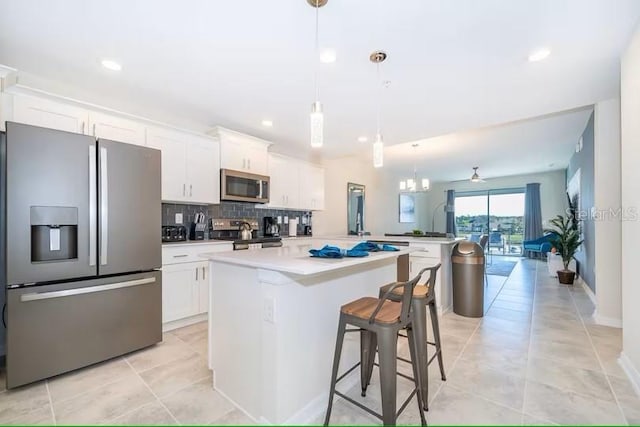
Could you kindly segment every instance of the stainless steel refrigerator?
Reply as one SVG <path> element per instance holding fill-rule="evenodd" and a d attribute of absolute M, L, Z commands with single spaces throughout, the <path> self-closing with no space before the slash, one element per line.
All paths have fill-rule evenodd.
<path fill-rule="evenodd" d="M 158 150 L 77 134 L 7 122 L 2 158 L 4 169 L 4 205 L 6 213 L 3 217 L 5 266 L 7 341 L 7 386 L 11 388 L 102 361 L 161 341 L 161 263 L 161 155 Z"/>

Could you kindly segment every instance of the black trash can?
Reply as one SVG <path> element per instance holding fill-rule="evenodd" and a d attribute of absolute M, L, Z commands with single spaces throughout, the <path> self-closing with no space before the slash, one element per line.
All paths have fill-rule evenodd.
<path fill-rule="evenodd" d="M 483 248 L 478 244 L 468 241 L 461 241 L 454 245 L 451 256 L 452 264 L 453 300 L 453 311 L 457 314 L 468 317 L 482 317 L 484 310 L 484 271 L 485 265 Z"/>

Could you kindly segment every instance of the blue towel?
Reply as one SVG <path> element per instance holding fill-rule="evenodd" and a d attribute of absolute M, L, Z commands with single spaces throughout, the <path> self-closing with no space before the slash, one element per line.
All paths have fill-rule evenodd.
<path fill-rule="evenodd" d="M 382 247 L 382 251 L 399 251 L 399 249 L 394 246 L 386 244 L 383 244 Z"/>
<path fill-rule="evenodd" d="M 380 249 L 378 245 L 374 243 L 367 241 L 356 244 L 351 250 L 359 251 L 374 252 L 379 251 Z"/>
<path fill-rule="evenodd" d="M 365 257 L 369 255 L 367 251 L 358 250 L 356 249 L 344 250 L 334 246 L 325 245 L 322 249 L 313 249 L 309 250 L 311 257 L 326 258 L 333 258 L 337 259 L 345 257 Z"/>
<path fill-rule="evenodd" d="M 364 257 L 369 256 L 369 253 L 367 251 L 361 250 L 351 249 L 346 251 L 346 256 L 349 257 Z"/>
<path fill-rule="evenodd" d="M 342 258 L 344 255 L 343 251 L 339 248 L 334 246 L 325 245 L 322 249 L 310 249 L 309 252 L 311 255 L 311 257 L 328 258 Z"/>

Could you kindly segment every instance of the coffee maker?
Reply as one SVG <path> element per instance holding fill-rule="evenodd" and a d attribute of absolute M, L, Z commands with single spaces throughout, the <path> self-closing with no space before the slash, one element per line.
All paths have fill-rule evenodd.
<path fill-rule="evenodd" d="M 277 222 L 277 217 L 263 217 L 263 233 L 265 237 L 280 237 L 280 226 Z"/>

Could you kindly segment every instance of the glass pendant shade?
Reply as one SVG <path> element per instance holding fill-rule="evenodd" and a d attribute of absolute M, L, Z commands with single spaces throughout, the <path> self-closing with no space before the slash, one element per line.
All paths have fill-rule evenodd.
<path fill-rule="evenodd" d="M 378 134 L 377 133 L 375 141 L 373 145 L 373 167 L 378 168 L 383 167 L 384 159 L 384 154 L 383 150 L 384 148 L 384 144 L 382 139 L 382 135 Z"/>
<path fill-rule="evenodd" d="M 317 101 L 312 104 L 312 108 L 310 116 L 310 136 L 311 146 L 314 148 L 319 148 L 323 146 L 323 115 L 321 102 Z"/>
<path fill-rule="evenodd" d="M 422 181 L 422 190 L 429 190 L 430 188 L 430 180 L 426 178 L 423 178 Z"/>
<path fill-rule="evenodd" d="M 407 188 L 406 183 L 405 181 L 400 181 L 399 187 L 400 191 L 406 191 Z"/>

